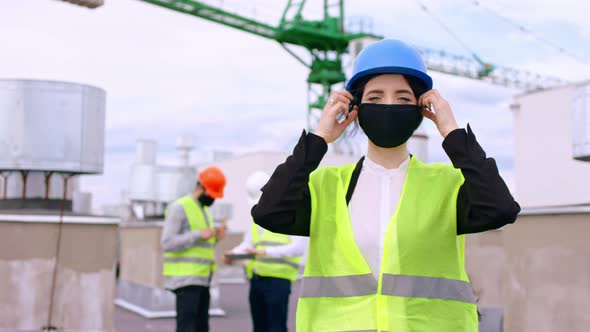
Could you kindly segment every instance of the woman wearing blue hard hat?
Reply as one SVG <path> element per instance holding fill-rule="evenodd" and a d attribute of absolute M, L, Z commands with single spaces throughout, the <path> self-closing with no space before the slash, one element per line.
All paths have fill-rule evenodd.
<path fill-rule="evenodd" d="M 353 75 L 346 85 L 347 91 L 334 92 L 324 109 L 315 133 L 303 133 L 292 155 L 278 167 L 264 188 L 260 201 L 251 211 L 256 223 L 274 232 L 310 237 L 309 250 L 297 312 L 297 331 L 433 331 L 442 332 L 478 331 L 477 310 L 464 263 L 464 234 L 495 229 L 514 222 L 520 210 L 500 176 L 494 160 L 487 157 L 470 128 L 459 128 L 447 101 L 432 86 L 432 81 L 419 54 L 411 47 L 397 40 L 382 40 L 365 48 L 356 59 Z M 369 138 L 368 153 L 355 164 L 316 169 L 327 150 L 327 143 L 334 142 L 357 117 L 361 128 Z M 443 147 L 453 164 L 424 164 L 408 151 L 407 142 L 424 117 L 433 121 L 444 138 Z M 340 123 L 337 117 L 342 110 L 349 116 Z"/>

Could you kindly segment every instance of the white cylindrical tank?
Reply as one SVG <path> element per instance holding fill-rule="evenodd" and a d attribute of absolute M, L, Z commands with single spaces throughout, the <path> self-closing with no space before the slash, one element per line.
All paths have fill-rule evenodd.
<path fill-rule="evenodd" d="M 141 164 L 134 164 L 131 169 L 129 188 L 128 196 L 130 201 L 150 201 L 155 202 L 158 197 L 157 172 L 157 168 L 155 165 Z"/>
<path fill-rule="evenodd" d="M 158 202 L 164 203 L 168 203 L 173 201 L 177 199 L 185 193 L 181 193 L 179 189 L 182 178 L 182 173 L 179 168 L 175 167 L 159 167 L 157 176 L 158 188 Z"/>
<path fill-rule="evenodd" d="M 573 158 L 577 160 L 586 161 L 590 161 L 590 82 L 585 82 L 585 83 L 576 87 L 574 92 L 573 109 L 572 119 L 573 121 L 573 131 L 572 135 L 573 143 Z"/>
<path fill-rule="evenodd" d="M 8 80 L 0 79 L 0 170 L 47 171 L 82 174 L 101 174 L 103 169 L 105 118 L 106 92 L 100 88 L 76 83 L 34 80 Z"/>
<path fill-rule="evenodd" d="M 131 168 L 128 197 L 130 201 L 148 201 L 155 202 L 158 197 L 158 191 L 157 168 L 156 164 L 157 144 L 155 141 L 149 140 L 137 140 L 135 160 Z"/>
<path fill-rule="evenodd" d="M 176 138 L 176 148 L 179 150 L 186 150 L 190 151 L 190 150 L 194 149 L 194 140 L 193 136 L 189 135 L 181 135 Z"/>
<path fill-rule="evenodd" d="M 136 148 L 136 155 L 135 162 L 139 164 L 156 165 L 157 144 L 154 140 L 138 140 Z"/>

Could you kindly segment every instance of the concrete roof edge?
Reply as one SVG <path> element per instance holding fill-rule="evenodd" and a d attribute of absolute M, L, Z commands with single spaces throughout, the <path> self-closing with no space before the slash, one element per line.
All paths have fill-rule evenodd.
<path fill-rule="evenodd" d="M 590 205 L 574 205 L 570 206 L 565 206 L 543 207 L 527 208 L 523 208 L 520 215 L 541 215 L 564 214 L 590 214 Z"/>

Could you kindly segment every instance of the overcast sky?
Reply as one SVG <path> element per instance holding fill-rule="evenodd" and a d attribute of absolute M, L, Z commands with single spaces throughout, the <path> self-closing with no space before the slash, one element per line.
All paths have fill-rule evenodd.
<path fill-rule="evenodd" d="M 107 0 L 103 7 L 92 10 L 53 0 L 1 0 L 0 5 L 0 77 L 63 80 L 95 85 L 107 90 L 106 146 L 104 174 L 82 178 L 82 190 L 94 193 L 94 206 L 117 203 L 128 182 L 129 167 L 133 161 L 136 140 L 144 138 L 158 141 L 159 161 L 176 161 L 175 138 L 181 134 L 193 134 L 199 146 L 193 158 L 196 163 L 206 158 L 208 150 L 221 149 L 239 153 L 263 150 L 291 150 L 306 121 L 306 79 L 308 71 L 275 42 L 213 23 L 135 0 Z M 587 1 L 567 0 L 520 0 L 475 1 L 464 0 L 382 1 L 347 0 L 346 16 L 371 18 L 374 33 L 407 41 L 414 44 L 464 55 L 474 52 L 485 61 L 498 65 L 524 69 L 573 81 L 590 78 L 590 24 L 587 19 L 590 5 Z M 513 186 L 513 139 L 512 116 L 509 110 L 512 96 L 519 91 L 465 79 L 433 73 L 436 87 L 450 102 L 461 126 L 469 122 L 488 154 L 496 158 L 507 181 Z M 267 0 L 247 1 L 233 0 L 203 1 L 275 25 L 287 1 Z M 436 128 L 429 124 L 425 128 L 430 136 L 429 151 L 431 161 L 446 160 Z M 423 4 L 458 36 L 467 47 L 462 46 L 421 9 L 419 3 Z M 305 14 L 312 18 L 319 14 L 321 2 L 311 0 Z M 507 18 L 534 32 L 534 36 L 520 31 L 504 19 Z"/>

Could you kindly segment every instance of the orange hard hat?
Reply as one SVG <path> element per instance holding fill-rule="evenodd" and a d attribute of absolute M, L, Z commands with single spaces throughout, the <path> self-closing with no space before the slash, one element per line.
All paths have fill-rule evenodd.
<path fill-rule="evenodd" d="M 199 181 L 205 190 L 207 195 L 215 199 L 223 198 L 223 191 L 226 183 L 226 179 L 224 174 L 219 168 L 214 166 L 210 166 L 205 168 L 199 172 Z"/>

